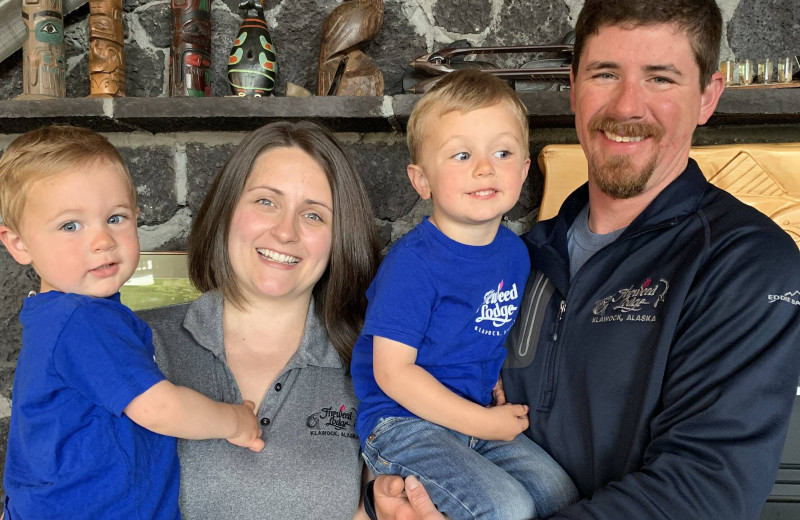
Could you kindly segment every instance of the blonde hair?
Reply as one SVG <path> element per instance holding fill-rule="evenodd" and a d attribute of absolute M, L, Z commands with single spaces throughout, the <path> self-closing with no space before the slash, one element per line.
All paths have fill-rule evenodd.
<path fill-rule="evenodd" d="M 136 190 L 127 167 L 117 149 L 104 137 L 89 129 L 71 126 L 49 126 L 27 132 L 14 140 L 7 148 L 0 159 L 0 217 L 5 225 L 17 234 L 26 202 L 28 190 L 35 183 L 70 168 L 102 160 L 118 168 L 128 186 L 134 206 L 136 205 Z"/>
<path fill-rule="evenodd" d="M 468 112 L 505 102 L 510 107 L 517 117 L 521 128 L 525 153 L 528 154 L 528 142 L 529 134 L 527 109 L 511 86 L 505 81 L 491 74 L 475 69 L 463 69 L 448 74 L 431 88 L 414 107 L 407 126 L 407 141 L 412 163 L 418 163 L 426 128 L 431 118 L 435 118 L 454 111 Z"/>

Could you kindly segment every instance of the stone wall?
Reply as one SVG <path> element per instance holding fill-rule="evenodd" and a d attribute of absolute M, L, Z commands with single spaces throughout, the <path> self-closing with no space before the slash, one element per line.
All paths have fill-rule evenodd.
<path fill-rule="evenodd" d="M 387 95 L 402 93 L 402 80 L 406 65 L 413 58 L 463 39 L 474 45 L 512 45 L 558 43 L 574 25 L 583 0 L 385 0 L 384 22 L 378 37 L 364 49 L 383 72 Z M 800 16 L 792 2 L 781 0 L 719 0 L 725 21 L 721 58 L 774 57 L 799 53 L 796 35 L 800 30 Z M 265 0 L 265 15 L 278 53 L 279 77 L 276 94 L 283 95 L 287 81 L 315 91 L 320 28 L 325 17 L 341 2 L 337 0 Z M 124 0 L 125 46 L 127 65 L 128 96 L 141 97 L 164 96 L 168 91 L 169 51 L 171 30 L 170 0 Z M 241 20 L 237 0 L 212 0 L 212 95 L 227 95 L 226 71 L 227 57 Z M 65 50 L 68 64 L 67 97 L 80 97 L 89 94 L 88 65 L 88 7 L 88 3 L 65 18 Z M 19 51 L 0 64 L 0 99 L 10 99 L 22 92 L 22 59 Z"/>
<path fill-rule="evenodd" d="M 474 45 L 512 45 L 558 43 L 573 26 L 583 0 L 385 0 L 384 24 L 379 35 L 365 50 L 383 72 L 387 95 L 401 94 L 406 64 L 414 58 L 463 38 Z M 243 136 L 244 132 L 192 132 L 186 133 L 112 132 L 105 135 L 123 152 L 137 185 L 141 210 L 139 222 L 142 250 L 176 250 L 184 248 L 189 224 L 217 170 Z M 339 133 L 340 138 L 358 166 L 368 186 L 385 246 L 415 224 L 428 209 L 409 185 L 404 170 L 409 159 L 403 133 Z M 726 24 L 721 58 L 780 56 L 799 54 L 800 15 L 794 3 L 783 0 L 720 0 Z M 170 0 L 124 0 L 125 46 L 129 97 L 167 96 L 171 29 Z M 278 54 L 279 73 L 276 95 L 283 95 L 287 81 L 315 91 L 320 28 L 325 17 L 341 2 L 334 0 L 266 0 L 266 16 Z M 4 249 L 0 250 L 0 460 L 4 458 L 13 373 L 19 350 L 20 329 L 16 318 L 24 295 L 38 287 L 38 279 L 31 269 L 16 265 Z M 88 37 L 88 4 L 66 16 L 67 97 L 83 97 L 89 93 L 87 53 Z M 228 95 L 225 71 L 228 53 L 241 19 L 236 0 L 214 0 L 212 7 L 213 36 L 212 91 L 214 96 Z M 698 144 L 744 141 L 800 141 L 800 126 L 792 124 L 770 127 L 703 128 L 695 138 Z M 509 215 L 509 227 L 522 233 L 535 219 L 541 194 L 542 180 L 535 159 L 520 202 Z M 20 50 L 0 64 L 0 100 L 10 99 L 22 93 L 22 59 Z M 574 129 L 541 128 L 531 131 L 531 153 L 534 158 L 545 143 L 577 142 Z M 1 151 L 17 134 L 0 134 Z M 49 122 L 43 112 L 42 124 Z"/>

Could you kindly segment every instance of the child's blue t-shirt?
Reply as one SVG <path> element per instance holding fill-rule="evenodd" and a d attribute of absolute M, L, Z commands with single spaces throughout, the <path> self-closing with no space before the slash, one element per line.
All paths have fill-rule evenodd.
<path fill-rule="evenodd" d="M 23 327 L 22 346 L 15 373 L 4 480 L 7 519 L 16 520 L 60 518 L 81 519 L 178 519 L 179 468 L 175 438 L 154 433 L 136 424 L 123 414 L 123 410 L 134 398 L 165 378 L 155 363 L 151 331 L 147 325 L 119 301 L 119 294 L 105 299 L 51 291 L 26 298 L 20 316 Z"/>
<path fill-rule="evenodd" d="M 416 363 L 449 389 L 460 396 L 482 405 L 488 405 L 506 354 L 504 342 L 516 316 L 530 269 L 530 260 L 525 243 L 511 231 L 501 225 L 494 240 L 486 246 L 470 246 L 455 241 L 446 236 L 426 218 L 396 243 L 388 253 L 367 292 L 369 302 L 364 326 L 353 350 L 351 370 L 355 390 L 360 402 L 357 414 L 356 430 L 362 444 L 381 418 L 414 415 L 386 395 L 376 383 L 373 371 L 373 336 L 384 337 L 417 348 Z"/>

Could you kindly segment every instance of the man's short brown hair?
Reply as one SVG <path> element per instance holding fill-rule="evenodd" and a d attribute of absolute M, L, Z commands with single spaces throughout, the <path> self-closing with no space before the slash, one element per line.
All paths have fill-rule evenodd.
<path fill-rule="evenodd" d="M 718 6 L 714 0 L 586 0 L 576 23 L 574 53 L 572 68 L 573 75 L 577 78 L 582 50 L 588 39 L 597 34 L 603 26 L 619 26 L 625 28 L 662 24 L 674 25 L 677 29 L 686 33 L 700 72 L 700 87 L 702 92 L 709 83 L 712 75 L 718 68 L 719 52 L 722 30 L 722 16 Z"/>
<path fill-rule="evenodd" d="M 67 169 L 100 161 L 105 161 L 117 168 L 126 181 L 134 207 L 136 203 L 136 191 L 128 170 L 119 152 L 106 138 L 89 129 L 72 126 L 47 126 L 25 133 L 14 140 L 6 149 L 0 159 L 0 215 L 5 225 L 18 234 L 19 227 L 26 202 L 27 194 L 33 184 Z"/>

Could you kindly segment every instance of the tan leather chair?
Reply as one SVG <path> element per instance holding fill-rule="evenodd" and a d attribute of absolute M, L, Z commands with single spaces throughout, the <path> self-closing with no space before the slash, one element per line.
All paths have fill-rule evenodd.
<path fill-rule="evenodd" d="M 745 203 L 755 207 L 767 215 L 788 232 L 800 248 L 800 143 L 780 144 L 742 144 L 695 147 L 691 149 L 690 156 L 695 159 L 709 181 L 732 194 Z M 586 181 L 588 173 L 587 162 L 580 145 L 548 145 L 541 152 L 538 159 L 540 168 L 544 175 L 544 189 L 538 220 L 548 219 L 556 215 L 564 199 L 575 189 Z"/>

